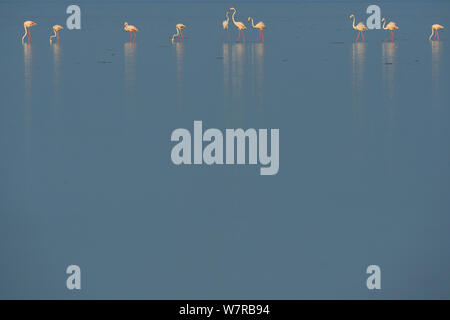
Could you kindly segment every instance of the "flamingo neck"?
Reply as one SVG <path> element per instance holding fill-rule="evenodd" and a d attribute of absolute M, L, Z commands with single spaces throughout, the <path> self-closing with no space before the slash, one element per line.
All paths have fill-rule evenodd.
<path fill-rule="evenodd" d="M 251 19 L 252 27 L 255 28 L 256 28 L 254 24 L 254 22 L 253 18 L 249 18 Z"/>
<path fill-rule="evenodd" d="M 176 28 L 177 32 L 177 33 L 172 36 L 172 42 L 174 42 L 174 38 L 179 35 L 179 28 Z"/>
<path fill-rule="evenodd" d="M 384 30 L 388 29 L 385 27 L 386 23 L 386 20 L 384 20 L 383 25 L 384 26 L 382 26 Z"/>
<path fill-rule="evenodd" d="M 234 11 L 232 15 L 232 19 L 233 23 L 237 26 L 237 24 L 234 17 L 236 13 L 236 10 L 232 10 Z"/>
<path fill-rule="evenodd" d="M 25 32 L 22 38 L 22 44 L 24 40 L 27 35 L 28 31 L 27 27 L 26 27 L 24 23 L 24 28 Z"/>
<path fill-rule="evenodd" d="M 356 29 L 355 20 L 355 16 L 353 16 L 353 29 L 357 30 Z"/>
<path fill-rule="evenodd" d="M 54 35 L 51 35 L 50 38 L 50 45 L 52 42 L 52 38 L 58 37 L 57 36 L 57 34 L 55 29 L 53 29 L 54 33 Z"/>

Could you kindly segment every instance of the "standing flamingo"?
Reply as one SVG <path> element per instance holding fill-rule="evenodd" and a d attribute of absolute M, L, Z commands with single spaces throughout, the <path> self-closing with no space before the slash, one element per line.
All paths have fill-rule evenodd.
<path fill-rule="evenodd" d="M 57 38 L 57 42 L 59 42 L 59 31 L 63 29 L 64 28 L 60 25 L 55 25 L 52 27 L 54 34 L 55 35 L 51 35 L 49 41 L 50 39 L 50 44 L 52 44 L 52 38 Z"/>
<path fill-rule="evenodd" d="M 230 8 L 230 11 L 234 11 L 232 15 L 232 20 L 235 26 L 238 28 L 239 32 L 237 40 L 238 42 L 241 34 L 242 31 L 243 42 L 244 41 L 245 43 L 245 38 L 243 30 L 247 28 L 246 27 L 242 22 L 237 21 L 236 22 L 234 17 L 236 13 L 236 9 L 234 8 Z"/>
<path fill-rule="evenodd" d="M 184 29 L 188 26 L 185 25 L 180 23 L 176 25 L 176 27 L 177 33 L 172 36 L 172 43 L 174 42 L 174 38 L 177 37 L 178 37 L 178 41 L 181 34 L 182 40 L 184 40 L 184 39 L 182 31 Z"/>
<path fill-rule="evenodd" d="M 357 30 L 358 32 L 358 34 L 355 41 L 359 41 L 358 40 L 360 34 L 362 35 L 362 39 L 365 40 L 363 33 L 365 31 L 369 29 L 361 22 L 359 22 L 356 26 L 355 23 L 355 15 L 353 14 L 351 14 L 349 18 L 352 19 L 353 17 L 353 29 Z"/>
<path fill-rule="evenodd" d="M 130 25 L 126 22 L 124 22 L 124 30 L 128 32 L 130 32 L 130 43 L 132 40 L 132 33 L 134 36 L 135 39 L 136 37 L 136 33 L 134 33 L 138 31 L 138 28 L 132 25 Z"/>
<path fill-rule="evenodd" d="M 432 27 L 432 32 L 429 38 L 430 41 L 434 33 L 434 37 L 435 41 L 437 36 L 437 40 L 439 40 L 439 35 L 438 31 L 439 29 L 443 29 L 444 27 L 444 26 L 437 24 L 433 24 Z"/>
<path fill-rule="evenodd" d="M 249 16 L 248 21 L 251 21 L 252 25 L 253 28 L 258 29 L 259 29 L 259 34 L 257 40 L 258 41 L 260 37 L 263 43 L 264 42 L 264 38 L 263 31 L 264 30 L 267 28 L 265 24 L 261 21 L 259 22 L 255 25 L 252 17 L 250 17 Z"/>
<path fill-rule="evenodd" d="M 25 21 L 24 24 L 25 33 L 22 38 L 22 43 L 24 43 L 24 39 L 28 34 L 28 42 L 30 42 L 30 39 L 31 35 L 29 29 L 31 27 L 35 25 L 36 25 L 36 23 L 32 21 Z"/>
<path fill-rule="evenodd" d="M 222 40 L 223 42 L 225 30 L 227 30 L 228 36 L 229 38 L 229 13 L 227 10 L 226 14 L 226 18 L 222 23 L 223 32 L 222 33 Z"/>
<path fill-rule="evenodd" d="M 398 29 L 399 29 L 395 22 L 389 22 L 386 26 L 386 19 L 384 18 L 382 19 L 383 25 L 383 29 L 386 30 L 390 30 L 391 36 L 392 41 L 394 38 L 394 34 L 393 30 Z"/>

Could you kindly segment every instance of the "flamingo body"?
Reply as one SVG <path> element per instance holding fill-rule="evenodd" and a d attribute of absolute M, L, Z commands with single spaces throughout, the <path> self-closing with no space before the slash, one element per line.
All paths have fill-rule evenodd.
<path fill-rule="evenodd" d="M 32 21 L 25 21 L 24 24 L 24 26 L 28 28 L 33 26 L 37 24 L 36 23 Z"/>
<path fill-rule="evenodd" d="M 391 30 L 399 29 L 395 22 L 389 22 L 386 26 L 386 28 L 384 29 Z"/>
<path fill-rule="evenodd" d="M 242 30 L 246 29 L 246 26 L 241 22 L 237 22 L 235 23 L 236 27 L 240 30 Z"/>
<path fill-rule="evenodd" d="M 181 23 L 180 23 L 176 25 L 176 29 L 178 29 L 182 30 L 186 28 L 186 25 L 185 25 Z"/>
<path fill-rule="evenodd" d="M 265 24 L 262 22 L 260 22 L 256 24 L 255 27 L 256 28 L 262 30 L 266 29 L 267 28 Z"/>
<path fill-rule="evenodd" d="M 361 22 L 360 22 L 357 24 L 355 29 L 358 31 L 362 32 L 368 30 L 368 28 Z"/>

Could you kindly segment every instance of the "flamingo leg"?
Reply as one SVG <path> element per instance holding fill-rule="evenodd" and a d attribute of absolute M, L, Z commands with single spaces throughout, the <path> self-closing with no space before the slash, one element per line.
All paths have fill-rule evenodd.
<path fill-rule="evenodd" d="M 436 30 L 437 40 L 439 40 L 439 35 L 438 30 Z"/>
<path fill-rule="evenodd" d="M 135 40 L 137 36 L 135 32 L 133 32 L 134 36 L 134 38 Z"/>
<path fill-rule="evenodd" d="M 184 39 L 182 31 L 180 29 L 180 33 L 183 41 L 184 41 Z"/>
<path fill-rule="evenodd" d="M 130 31 L 130 43 L 132 40 L 132 35 Z"/>
<path fill-rule="evenodd" d="M 239 41 L 240 37 L 240 33 L 241 35 L 240 31 L 241 32 L 239 28 L 238 30 L 238 36 L 237 41 Z"/>
<path fill-rule="evenodd" d="M 357 42 L 359 38 L 360 32 L 360 30 L 358 33 L 355 41 Z"/>
<path fill-rule="evenodd" d="M 264 44 L 264 35 L 262 29 L 261 32 L 262 41 Z"/>
<path fill-rule="evenodd" d="M 242 32 L 243 42 L 245 42 L 245 38 L 243 30 Z"/>
<path fill-rule="evenodd" d="M 31 33 L 30 32 L 30 28 L 27 28 L 28 32 L 27 31 L 28 38 L 28 42 L 30 42 Z"/>
<path fill-rule="evenodd" d="M 363 41 L 365 40 L 363 32 L 361 32 L 362 37 Z"/>

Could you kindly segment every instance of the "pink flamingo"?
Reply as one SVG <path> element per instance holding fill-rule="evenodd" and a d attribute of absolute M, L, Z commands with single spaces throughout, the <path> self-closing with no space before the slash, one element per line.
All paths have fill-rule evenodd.
<path fill-rule="evenodd" d="M 22 38 L 22 43 L 24 43 L 24 39 L 28 34 L 28 42 L 30 42 L 31 34 L 29 30 L 29 28 L 35 25 L 36 25 L 36 23 L 32 21 L 25 21 L 24 24 L 25 33 Z"/>
<path fill-rule="evenodd" d="M 238 42 L 241 34 L 242 31 L 243 42 L 244 41 L 245 43 L 245 38 L 243 30 L 247 29 L 246 28 L 246 26 L 241 22 L 237 21 L 236 22 L 234 17 L 236 13 L 236 9 L 234 8 L 230 8 L 230 11 L 234 11 L 232 15 L 232 20 L 234 24 L 238 29 L 239 32 L 237 40 Z"/>
<path fill-rule="evenodd" d="M 394 32 L 392 32 L 396 29 L 399 29 L 395 22 L 389 22 L 386 26 L 386 19 L 384 18 L 382 19 L 383 25 L 383 29 L 386 30 L 390 30 L 391 36 L 392 41 L 394 38 Z"/>
<path fill-rule="evenodd" d="M 130 32 L 130 43 L 132 40 L 132 33 L 134 36 L 134 38 L 136 38 L 136 34 L 135 32 L 139 31 L 137 30 L 139 29 L 132 25 L 130 25 L 126 22 L 124 22 L 124 30 L 128 32 Z"/>
<path fill-rule="evenodd" d="M 265 24 L 261 21 L 259 22 L 255 25 L 252 17 L 250 17 L 249 16 L 248 21 L 251 21 L 252 27 L 256 29 L 259 29 L 259 34 L 257 40 L 258 41 L 261 37 L 262 42 L 264 42 L 264 37 L 263 30 L 265 30 L 267 28 Z"/>
<path fill-rule="evenodd" d="M 437 40 L 439 40 L 439 36 L 438 31 L 439 29 L 443 29 L 445 27 L 439 24 L 433 24 L 432 27 L 432 32 L 429 38 L 430 41 L 433 36 L 434 33 L 434 37 L 435 41 L 437 36 Z"/>
<path fill-rule="evenodd" d="M 176 27 L 177 33 L 172 36 L 172 44 L 174 41 L 174 39 L 176 36 L 179 41 L 180 35 L 181 35 L 182 40 L 184 41 L 184 39 L 183 35 L 182 30 L 186 28 L 186 25 L 185 25 L 181 23 L 177 24 Z"/>
<path fill-rule="evenodd" d="M 353 29 L 357 30 L 358 32 L 358 33 L 357 37 L 355 41 L 358 41 L 359 35 L 361 34 L 363 40 L 365 40 L 363 32 L 369 29 L 361 22 L 359 22 L 356 26 L 355 23 L 355 15 L 353 14 L 351 14 L 349 18 L 352 19 L 353 17 Z"/>

